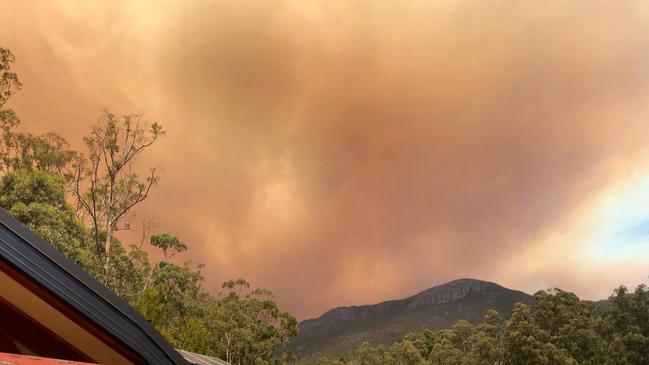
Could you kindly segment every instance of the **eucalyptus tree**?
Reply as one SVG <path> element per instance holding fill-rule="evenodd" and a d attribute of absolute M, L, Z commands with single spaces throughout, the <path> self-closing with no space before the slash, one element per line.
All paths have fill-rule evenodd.
<path fill-rule="evenodd" d="M 12 65 L 15 61 L 15 57 L 12 52 L 8 49 L 0 47 L 0 128 L 4 133 L 17 125 L 20 121 L 16 114 L 12 109 L 6 108 L 6 104 L 13 94 L 21 88 L 22 84 L 16 73 L 11 70 Z"/>
<path fill-rule="evenodd" d="M 134 165 L 143 152 L 154 144 L 165 133 L 159 124 L 146 122 L 141 115 L 127 115 L 119 117 L 105 110 L 101 115 L 96 125 L 92 127 L 90 135 L 84 139 L 88 155 L 78 157 L 74 165 L 74 174 L 71 185 L 71 189 L 75 196 L 80 217 L 89 223 L 92 230 L 96 252 L 103 264 L 104 282 L 109 280 L 111 265 L 111 245 L 114 233 L 118 230 L 128 228 L 128 224 L 122 224 L 136 206 L 146 200 L 151 190 L 159 181 L 159 172 L 157 168 L 150 168 L 145 176 L 139 176 Z"/>

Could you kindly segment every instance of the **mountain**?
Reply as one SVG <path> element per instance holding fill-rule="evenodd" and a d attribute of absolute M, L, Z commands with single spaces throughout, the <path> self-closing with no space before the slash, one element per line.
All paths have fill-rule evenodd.
<path fill-rule="evenodd" d="M 480 322 L 488 309 L 495 309 L 507 318 L 516 302 L 533 303 L 533 297 L 523 292 L 509 289 L 494 283 L 472 279 L 459 279 L 423 291 L 405 299 L 388 301 L 371 305 L 342 307 L 331 309 L 318 318 L 306 320 L 299 324 L 300 334 L 292 339 L 286 348 L 301 357 L 308 357 L 326 355 L 340 355 L 351 351 L 364 340 L 375 345 L 380 344 L 388 345 L 398 340 L 407 333 L 429 327 L 437 330 L 450 327 L 460 319 L 464 319 L 473 323 Z"/>

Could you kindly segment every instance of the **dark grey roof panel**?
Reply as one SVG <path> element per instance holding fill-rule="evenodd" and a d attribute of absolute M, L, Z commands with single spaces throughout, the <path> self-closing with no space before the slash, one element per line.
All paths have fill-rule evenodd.
<path fill-rule="evenodd" d="M 2 209 L 0 209 L 0 258 L 67 305 L 91 321 L 138 354 L 150 364 L 161 365 L 187 365 L 186 361 L 136 310 L 62 254 L 51 245 L 43 240 Z"/>

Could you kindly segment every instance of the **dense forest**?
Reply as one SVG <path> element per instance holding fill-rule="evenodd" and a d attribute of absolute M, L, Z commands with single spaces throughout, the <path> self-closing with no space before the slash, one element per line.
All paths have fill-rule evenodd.
<path fill-rule="evenodd" d="M 334 364 L 387 365 L 413 365 L 417 364 L 444 365 L 488 365 L 499 364 L 522 365 L 530 364 L 581 365 L 630 365 L 649 364 L 649 292 L 645 285 L 639 285 L 633 294 L 623 287 L 618 288 L 608 301 L 600 303 L 583 302 L 576 295 L 561 290 L 539 291 L 534 295 L 535 301 L 533 305 L 517 304 L 513 310 L 510 319 L 504 320 L 498 312 L 491 310 L 486 313 L 483 322 L 475 325 L 463 320 L 459 321 L 449 329 L 438 331 L 428 329 L 406 335 L 402 340 L 386 348 L 381 346 L 375 347 L 364 341 L 354 353 L 338 358 L 321 358 L 305 360 L 305 364 L 316 365 Z"/>
<path fill-rule="evenodd" d="M 270 291 L 251 288 L 250 284 L 241 279 L 226 281 L 216 296 L 204 289 L 200 263 L 178 262 L 189 245 L 170 233 L 146 223 L 142 224 L 142 238 L 137 242 L 122 242 L 115 235 L 119 230 L 129 229 L 138 206 L 150 197 L 161 178 L 157 169 L 138 171 L 135 167 L 138 158 L 166 134 L 158 123 L 149 123 L 140 115 L 117 116 L 108 111 L 103 112 L 84 140 L 85 151 L 74 151 L 64 138 L 54 133 L 40 135 L 18 132 L 19 117 L 7 105 L 7 101 L 23 86 L 11 67 L 15 58 L 9 50 L 0 48 L 0 205 L 140 311 L 175 347 L 218 357 L 235 364 L 297 363 L 295 356 L 282 350 L 288 339 L 297 333 L 297 320 L 290 314 L 279 309 Z M 495 311 L 487 312 L 482 323 L 457 322 L 452 328 L 439 331 L 428 329 L 407 335 L 400 341 L 386 348 L 363 343 L 351 354 L 337 358 L 302 359 L 304 364 L 449 364 L 649 364 L 649 293 L 644 285 L 639 285 L 632 294 L 623 287 L 618 288 L 606 303 L 590 303 L 582 301 L 574 294 L 558 290 L 537 292 L 533 305 L 517 304 L 506 321 Z M 153 260 L 148 254 L 159 249 L 161 260 Z"/>

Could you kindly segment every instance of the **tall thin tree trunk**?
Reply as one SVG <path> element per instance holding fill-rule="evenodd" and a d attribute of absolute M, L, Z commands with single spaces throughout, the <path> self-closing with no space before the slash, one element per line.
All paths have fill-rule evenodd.
<path fill-rule="evenodd" d="M 113 196 L 114 178 L 111 177 L 110 189 L 109 196 L 107 218 L 106 230 L 105 245 L 105 252 L 104 250 L 105 258 L 104 268 L 105 280 L 105 284 L 107 284 L 109 280 L 110 268 L 110 259 L 111 243 L 113 227 L 113 213 L 112 209 L 113 205 Z"/>
<path fill-rule="evenodd" d="M 105 241 L 105 248 L 104 253 L 105 257 L 104 264 L 104 270 L 105 278 L 104 280 L 105 284 L 108 283 L 109 274 L 110 268 L 110 252 L 111 246 L 112 228 L 110 224 L 110 223 L 107 226 L 106 236 Z M 110 222 L 110 218 L 109 217 L 109 222 Z"/>
<path fill-rule="evenodd" d="M 104 275 L 106 276 L 104 279 L 104 283 L 107 284 L 110 276 L 110 246 L 113 235 L 113 200 L 115 188 L 115 177 L 113 173 L 109 169 L 110 183 L 108 194 L 108 204 L 107 206 L 108 210 L 106 213 L 106 239 L 104 243 L 104 254 L 106 257 L 104 261 Z"/>

